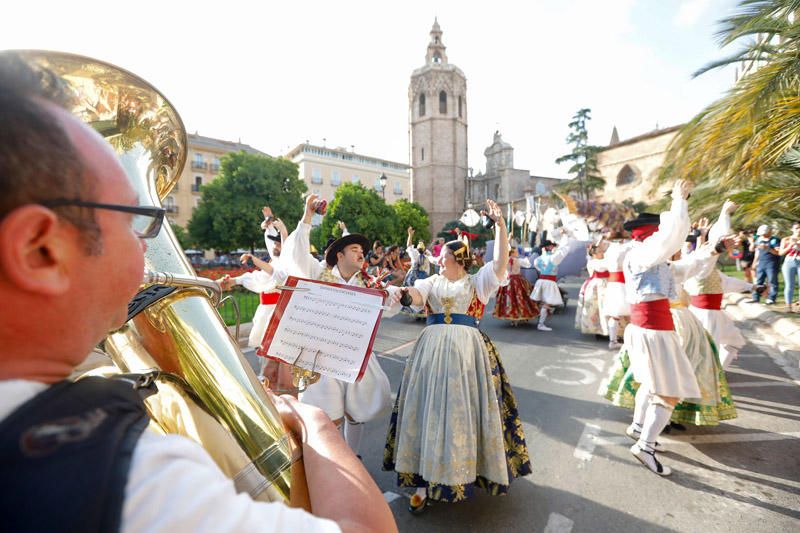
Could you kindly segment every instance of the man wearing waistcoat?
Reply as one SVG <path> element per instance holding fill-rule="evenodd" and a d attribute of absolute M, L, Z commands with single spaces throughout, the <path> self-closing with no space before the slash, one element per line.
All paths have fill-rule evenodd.
<path fill-rule="evenodd" d="M 642 212 L 636 219 L 627 222 L 624 227 L 626 231 L 631 231 L 634 241 L 623 263 L 626 293 L 631 307 L 630 323 L 624 333 L 624 343 L 628 349 L 635 378 L 641 385 L 637 394 L 633 422 L 625 432 L 637 441 L 631 448 L 631 453 L 644 465 L 654 473 L 664 476 L 671 474 L 669 467 L 663 466 L 656 457 L 657 437 L 668 423 L 675 405 L 683 398 L 697 398 L 701 395 L 692 366 L 675 332 L 668 301 L 677 298 L 677 288 L 668 261 L 682 246 L 690 227 L 687 200 L 690 187 L 688 182 L 678 179 L 673 188 L 671 209 L 660 216 Z"/>
<path fill-rule="evenodd" d="M 344 436 L 353 451 L 358 453 L 363 433 L 363 424 L 386 414 L 391 407 L 391 394 L 389 381 L 373 352 L 370 356 L 364 375 L 360 381 L 351 384 L 324 375 L 301 395 L 301 401 L 322 408 L 337 426 L 344 427 Z M 317 195 L 312 194 L 306 200 L 304 217 L 284 243 L 282 258 L 283 266 L 290 275 L 340 284 L 363 287 L 374 286 L 376 282 L 363 268 L 366 251 L 371 249 L 370 241 L 362 235 L 349 233 L 329 244 L 325 251 L 323 262 L 317 261 L 310 253 L 310 231 Z M 386 287 L 390 295 L 400 291 L 398 287 Z M 396 306 L 389 314 L 395 314 L 400 308 Z M 383 316 L 388 316 L 384 309 Z"/>

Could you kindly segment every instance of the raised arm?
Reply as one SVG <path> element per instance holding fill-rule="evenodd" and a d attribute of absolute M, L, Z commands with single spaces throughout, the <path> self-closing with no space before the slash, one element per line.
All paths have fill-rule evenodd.
<path fill-rule="evenodd" d="M 670 211 L 663 214 L 657 231 L 638 246 L 632 249 L 628 253 L 627 259 L 632 268 L 640 270 L 645 270 L 669 260 L 681 247 L 690 229 L 687 200 L 691 185 L 684 180 L 679 180 L 675 183 L 672 193 L 672 205 Z"/>
<path fill-rule="evenodd" d="M 708 233 L 707 240 L 712 243 L 717 242 L 723 237 L 732 233 L 731 224 L 731 215 L 738 206 L 729 199 L 724 202 L 719 218 L 712 226 Z"/>
<path fill-rule="evenodd" d="M 311 222 L 314 212 L 311 204 L 319 197 L 312 194 L 307 198 L 304 216 L 295 229 L 287 238 L 283 245 L 281 256 L 281 261 L 288 274 L 313 279 L 318 278 L 323 269 L 315 257 L 310 254 L 310 240 Z"/>
<path fill-rule="evenodd" d="M 493 266 L 495 274 L 498 279 L 504 279 L 507 274 L 507 270 L 509 257 L 509 244 L 507 231 L 500 207 L 492 200 L 486 199 L 487 209 L 487 216 L 495 222 L 494 250 L 493 259 Z"/>

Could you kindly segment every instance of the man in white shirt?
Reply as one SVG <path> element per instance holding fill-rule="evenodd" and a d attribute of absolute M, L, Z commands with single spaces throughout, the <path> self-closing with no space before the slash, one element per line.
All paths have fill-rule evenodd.
<path fill-rule="evenodd" d="M 61 108 L 40 89 L 40 78 L 11 52 L 0 54 L 0 197 L 0 355 L 0 425 L 13 417 L 16 411 L 66 379 L 87 353 L 111 331 L 126 323 L 128 303 L 141 284 L 147 237 L 159 229 L 164 211 L 135 214 L 152 218 L 146 229 L 136 225 L 130 209 L 136 207 L 137 196 L 115 154 L 102 137 Z M 397 531 L 393 518 L 377 486 L 321 410 L 286 399 L 275 399 L 287 427 L 302 443 L 305 468 L 313 514 L 277 503 L 254 502 L 246 494 L 237 494 L 234 486 L 202 448 L 186 438 L 146 431 L 134 442 L 122 494 L 106 495 L 119 506 L 118 530 L 129 531 Z M 38 515 L 58 512 L 59 501 L 31 501 L 29 506 L 13 510 L 15 523 L 29 531 Z M 32 479 L 40 485 L 68 485 L 69 479 Z M 7 465 L 8 449 L 0 447 L 0 464 Z M 102 421 L 96 421 L 98 433 L 104 428 Z M 3 488 L 16 491 L 14 483 Z M 85 499 L 98 497 L 87 492 Z M 35 476 L 33 471 L 21 477 Z"/>

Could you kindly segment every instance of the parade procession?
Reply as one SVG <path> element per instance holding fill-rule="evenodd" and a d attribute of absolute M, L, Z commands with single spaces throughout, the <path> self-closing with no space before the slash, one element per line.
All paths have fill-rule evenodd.
<path fill-rule="evenodd" d="M 37 0 L 7 6 L 0 55 L 0 531 L 19 532 L 605 532 L 798 531 L 800 523 L 800 0 L 708 0 L 501 4 L 479 8 L 455 2 L 370 5 L 352 2 L 281 6 L 236 0 L 227 5 L 110 5 L 91 0 L 79 8 Z M 452 19 L 447 48 L 440 23 Z M 517 153 L 502 133 L 521 142 Z"/>

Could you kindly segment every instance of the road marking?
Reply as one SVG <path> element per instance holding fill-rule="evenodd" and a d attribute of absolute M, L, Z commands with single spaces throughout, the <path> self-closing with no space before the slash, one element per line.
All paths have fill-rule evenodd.
<path fill-rule="evenodd" d="M 588 461 L 592 458 L 595 447 L 598 441 L 598 435 L 600 431 L 600 419 L 596 419 L 591 422 L 587 422 L 576 447 L 573 454 L 578 459 L 584 461 Z"/>
<path fill-rule="evenodd" d="M 572 367 L 566 367 L 558 365 L 547 365 L 540 368 L 536 373 L 537 376 L 548 380 L 558 384 L 567 385 L 587 385 L 597 381 L 597 376 L 587 369 Z M 583 377 L 579 379 L 573 379 L 571 380 L 552 377 L 547 374 L 552 371 L 564 371 L 582 374 Z"/>
<path fill-rule="evenodd" d="M 737 399 L 737 404 L 741 403 L 746 406 L 749 404 L 753 404 L 753 405 L 770 407 L 781 410 L 800 413 L 800 407 L 783 403 L 748 397 L 749 398 L 743 399 Z"/>
<path fill-rule="evenodd" d="M 758 353 L 739 353 L 736 358 L 753 358 L 766 357 L 764 354 Z"/>
<path fill-rule="evenodd" d="M 566 364 L 569 363 L 576 364 L 587 364 L 592 366 L 598 372 L 602 372 L 605 366 L 605 361 L 601 359 L 591 358 L 585 358 L 587 359 L 566 360 L 562 362 Z"/>
<path fill-rule="evenodd" d="M 597 395 L 601 396 L 605 396 L 610 380 L 608 377 L 606 377 L 602 379 L 600 383 L 597 391 Z"/>
<path fill-rule="evenodd" d="M 388 355 L 393 354 L 404 349 L 405 348 L 410 346 L 416 343 L 416 339 L 414 339 L 389 350 L 388 350 L 381 352 L 384 355 Z"/>
<path fill-rule="evenodd" d="M 730 387 L 735 388 L 767 387 L 772 386 L 795 386 L 798 385 L 794 382 L 770 381 L 745 381 L 739 382 L 733 381 L 729 381 L 728 383 Z"/>
<path fill-rule="evenodd" d="M 690 435 L 679 437 L 669 437 L 661 435 L 658 441 L 670 446 L 677 445 L 716 444 L 747 442 L 755 442 L 800 439 L 800 431 L 796 432 L 774 432 L 732 433 L 697 435 Z M 622 436 L 600 437 L 595 435 L 589 437 L 592 439 L 592 449 L 595 446 L 607 446 L 627 443 L 631 440 L 626 436 Z"/>
<path fill-rule="evenodd" d="M 761 373 L 747 370 L 741 368 L 737 368 L 737 369 L 729 371 L 729 374 L 736 375 L 741 375 L 745 376 L 761 378 L 765 380 L 782 382 L 795 383 L 795 381 L 785 377 L 777 376 L 770 374 Z"/>
<path fill-rule="evenodd" d="M 573 530 L 574 523 L 572 520 L 558 513 L 550 513 L 548 520 L 543 533 L 569 533 Z"/>
<path fill-rule="evenodd" d="M 403 496 L 399 494 L 391 491 L 387 491 L 383 493 L 384 498 L 387 503 L 390 503 L 397 499 L 401 498 Z"/>

